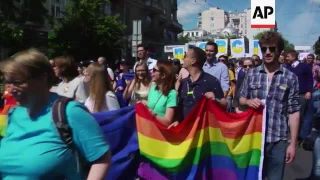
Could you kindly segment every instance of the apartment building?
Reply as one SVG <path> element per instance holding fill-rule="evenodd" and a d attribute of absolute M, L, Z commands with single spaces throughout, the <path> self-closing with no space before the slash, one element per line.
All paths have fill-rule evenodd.
<path fill-rule="evenodd" d="M 229 21 L 227 12 L 223 10 L 218 7 L 211 7 L 207 10 L 206 10 L 199 14 L 197 25 L 198 30 L 199 29 L 202 29 L 212 34 L 217 34 L 227 25 Z"/>
<path fill-rule="evenodd" d="M 142 42 L 149 45 L 151 49 L 150 50 L 160 56 L 164 55 L 164 46 L 169 44 L 173 44 L 177 42 L 177 35 L 183 31 L 182 25 L 178 22 L 177 17 L 177 0 L 168 0 L 164 1 L 160 0 L 112 0 L 111 9 L 112 13 L 116 14 L 120 14 L 121 19 L 127 27 L 127 28 L 124 34 L 127 40 L 126 48 L 126 52 L 132 52 L 131 42 L 133 30 L 133 20 L 141 20 L 142 22 L 141 33 L 142 31 Z M 127 54 L 128 57 L 132 54 Z"/>
<path fill-rule="evenodd" d="M 248 31 L 247 27 L 248 21 L 248 16 L 247 9 L 242 12 L 229 12 L 229 19 L 231 26 L 238 30 L 238 35 L 241 36 L 246 36 Z M 249 17 L 250 19 L 250 14 Z"/>

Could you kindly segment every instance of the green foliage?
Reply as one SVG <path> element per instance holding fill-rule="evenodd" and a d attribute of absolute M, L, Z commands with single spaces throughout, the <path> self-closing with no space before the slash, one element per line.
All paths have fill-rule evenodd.
<path fill-rule="evenodd" d="M 317 40 L 314 45 L 314 47 L 313 45 L 314 51 L 316 55 L 320 55 L 320 41 L 318 40 Z"/>
<path fill-rule="evenodd" d="M 188 35 L 182 36 L 184 35 L 179 35 L 181 36 L 178 36 L 177 40 L 179 44 L 185 44 L 190 42 L 191 40 L 191 39 Z"/>
<path fill-rule="evenodd" d="M 279 33 L 284 40 L 285 47 L 284 48 L 284 52 L 288 52 L 289 51 L 294 50 L 294 45 L 290 43 L 287 39 L 282 36 L 281 33 L 277 32 L 278 33 Z M 255 35 L 254 38 L 255 39 L 260 39 L 265 31 L 264 31 L 262 32 L 261 32 Z"/>
<path fill-rule="evenodd" d="M 31 32 L 29 27 L 26 23 L 32 24 L 36 27 L 40 27 L 44 24 L 46 19 L 48 19 L 47 11 L 43 4 L 46 0 L 0 0 L 0 46 L 8 48 L 13 52 L 32 46 L 36 42 L 39 40 L 35 38 L 40 38 L 35 31 Z"/>
<path fill-rule="evenodd" d="M 78 60 L 95 57 L 101 55 L 106 55 L 121 47 L 123 40 L 123 32 L 126 27 L 118 20 L 119 16 L 118 15 L 112 16 L 107 16 L 104 12 L 104 8 L 109 2 L 105 0 L 74 0 L 72 5 L 69 6 L 64 13 L 64 18 L 57 21 L 54 30 L 54 34 L 49 34 L 49 53 L 51 57 L 63 54 L 73 55 Z"/>

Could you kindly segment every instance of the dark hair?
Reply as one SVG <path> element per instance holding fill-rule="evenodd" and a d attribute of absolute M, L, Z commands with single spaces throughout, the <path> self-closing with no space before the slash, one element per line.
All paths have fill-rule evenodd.
<path fill-rule="evenodd" d="M 218 52 L 218 46 L 215 42 L 209 41 L 206 43 L 206 46 L 210 46 L 208 45 L 213 46 L 214 46 L 215 51 Z"/>
<path fill-rule="evenodd" d="M 316 58 L 316 60 L 320 60 L 320 56 L 319 54 Z"/>
<path fill-rule="evenodd" d="M 223 58 L 225 58 L 226 62 L 227 61 L 230 59 L 225 55 L 220 55 L 218 59 Z"/>
<path fill-rule="evenodd" d="M 284 52 L 282 52 L 281 55 L 282 56 L 286 57 L 288 55 Z"/>
<path fill-rule="evenodd" d="M 314 59 L 315 59 L 315 55 L 313 54 L 309 54 L 306 56 L 310 56 Z"/>
<path fill-rule="evenodd" d="M 268 44 L 275 44 L 277 46 L 277 50 L 279 53 L 279 54 L 283 51 L 284 47 L 284 40 L 280 34 L 276 32 L 272 31 L 265 31 L 267 32 L 263 32 L 263 33 L 260 39 L 259 40 L 259 44 L 261 48 L 263 46 L 261 45 Z"/>
<path fill-rule="evenodd" d="M 54 57 L 55 66 L 62 69 L 61 75 L 63 77 L 75 77 L 79 75 L 78 69 L 74 59 L 72 56 L 60 56 L 55 58 Z"/>
<path fill-rule="evenodd" d="M 175 73 L 175 68 L 172 62 L 171 61 L 163 60 L 158 60 L 157 62 L 157 66 L 161 75 L 165 75 L 165 79 L 164 77 L 163 82 L 162 91 L 163 95 L 167 96 L 169 94 L 170 90 L 174 89 L 175 87 L 176 78 Z"/>
<path fill-rule="evenodd" d="M 198 65 L 202 68 L 204 64 L 206 61 L 206 54 L 203 50 L 198 47 L 194 46 L 189 46 L 189 50 L 192 50 L 193 51 L 193 55 L 196 60 Z"/>
<path fill-rule="evenodd" d="M 142 47 L 143 47 L 145 51 L 148 51 L 148 46 L 142 43 L 140 44 L 139 45 L 138 43 L 137 48 Z"/>
<path fill-rule="evenodd" d="M 251 58 L 255 57 L 258 57 L 260 60 L 260 56 L 256 54 L 255 54 L 251 56 L 253 57 Z"/>
<path fill-rule="evenodd" d="M 296 57 L 294 58 L 298 59 L 299 53 L 298 52 L 294 50 L 291 50 L 287 52 L 287 54 L 291 54 L 289 55 Z"/>

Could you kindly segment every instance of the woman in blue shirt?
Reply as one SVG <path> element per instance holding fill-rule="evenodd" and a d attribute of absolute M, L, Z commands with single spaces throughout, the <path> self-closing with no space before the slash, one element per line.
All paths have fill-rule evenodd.
<path fill-rule="evenodd" d="M 54 93 L 49 92 L 54 76 L 53 71 L 47 58 L 40 52 L 32 49 L 17 53 L 0 66 L 9 90 L 20 105 L 12 109 L 8 116 L 8 124 L 5 137 L 1 140 L 0 149 L 0 172 L 2 180 L 57 180 L 61 179 L 80 180 L 85 179 L 96 180 L 104 179 L 111 162 L 111 157 L 108 144 L 107 144 L 99 126 L 93 117 L 85 110 L 84 106 L 75 101 L 69 102 L 66 108 L 66 119 L 72 131 L 72 139 L 79 153 L 90 163 L 91 167 L 88 175 L 84 175 L 83 171 L 79 169 L 77 161 L 77 154 L 66 146 L 60 137 L 52 118 L 52 108 L 53 104 L 60 96 Z"/>

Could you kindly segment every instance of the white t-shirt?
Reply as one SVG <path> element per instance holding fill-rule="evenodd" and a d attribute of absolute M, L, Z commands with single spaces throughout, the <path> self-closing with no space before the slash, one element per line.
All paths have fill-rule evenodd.
<path fill-rule="evenodd" d="M 75 99 L 76 100 L 81 103 L 84 103 L 85 101 L 88 97 L 88 85 L 84 82 L 82 78 L 78 77 L 75 78 L 67 83 L 63 81 L 60 83 L 58 85 L 56 89 L 56 93 L 62 96 Z"/>
<path fill-rule="evenodd" d="M 120 106 L 118 100 L 116 96 L 113 92 L 109 91 L 108 91 L 105 96 L 105 102 L 102 106 L 100 112 L 111 111 L 115 110 L 120 109 Z M 92 114 L 93 110 L 94 112 L 94 100 L 93 102 L 92 98 L 88 97 L 84 104 Z"/>
<path fill-rule="evenodd" d="M 157 63 L 157 60 L 155 59 L 153 59 L 149 57 L 146 63 L 147 63 L 149 71 L 151 71 Z M 133 70 L 135 71 L 136 65 L 135 63 Z"/>

